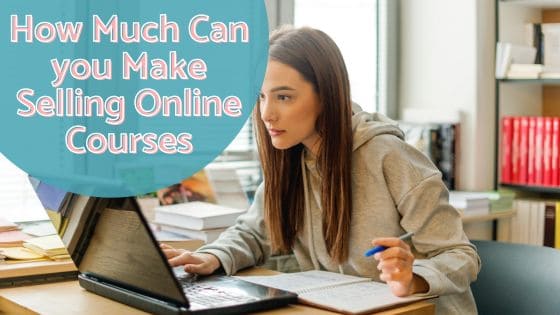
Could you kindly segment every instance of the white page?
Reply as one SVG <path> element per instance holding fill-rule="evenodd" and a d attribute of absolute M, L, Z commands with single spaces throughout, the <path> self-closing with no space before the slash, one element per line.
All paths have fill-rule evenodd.
<path fill-rule="evenodd" d="M 238 276 L 238 278 L 246 281 L 284 290 L 296 293 L 312 290 L 317 288 L 326 287 L 347 283 L 352 283 L 366 281 L 371 282 L 371 279 L 367 278 L 359 277 L 324 271 L 314 270 L 310 271 L 293 273 L 288 273 L 270 276 Z"/>
<path fill-rule="evenodd" d="M 420 297 L 412 296 L 400 298 L 392 294 L 389 287 L 385 284 L 372 281 L 357 283 L 349 285 L 344 285 L 305 293 L 298 296 L 302 302 L 313 305 L 320 306 L 340 312 L 355 313 L 370 312 L 374 310 L 385 308 L 394 305 L 425 299 L 427 297 Z"/>
<path fill-rule="evenodd" d="M 57 231 L 50 220 L 42 221 L 28 222 L 20 225 L 20 227 L 24 233 L 37 237 L 50 235 L 57 234 Z"/>

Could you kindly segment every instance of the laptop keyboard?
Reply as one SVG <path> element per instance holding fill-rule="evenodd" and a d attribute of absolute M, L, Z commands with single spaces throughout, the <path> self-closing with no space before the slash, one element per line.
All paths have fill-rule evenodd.
<path fill-rule="evenodd" d="M 197 276 L 192 274 L 187 274 L 180 271 L 176 271 L 177 276 L 185 294 L 187 297 L 191 305 L 195 304 L 204 308 L 240 304 L 256 301 L 258 300 L 256 297 L 240 294 L 227 290 L 227 288 L 222 289 L 218 287 L 197 282 Z"/>
<path fill-rule="evenodd" d="M 245 295 L 235 294 L 215 287 L 202 284 L 190 283 L 182 283 L 184 291 L 190 302 L 209 307 L 221 306 L 245 303 L 258 300 L 254 297 Z"/>

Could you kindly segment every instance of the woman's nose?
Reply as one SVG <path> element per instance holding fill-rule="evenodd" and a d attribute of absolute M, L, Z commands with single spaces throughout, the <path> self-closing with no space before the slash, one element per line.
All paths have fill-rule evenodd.
<path fill-rule="evenodd" d="M 277 116 L 272 105 L 265 99 L 264 99 L 260 101 L 260 103 L 261 119 L 266 122 L 269 122 L 277 120 Z"/>

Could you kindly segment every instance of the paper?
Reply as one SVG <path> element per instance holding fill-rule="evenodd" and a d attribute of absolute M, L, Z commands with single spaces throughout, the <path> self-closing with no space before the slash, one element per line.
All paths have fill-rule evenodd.
<path fill-rule="evenodd" d="M 66 248 L 61 240 L 58 235 L 50 235 L 48 236 L 38 237 L 30 239 L 24 242 L 24 246 L 44 255 L 51 256 L 67 254 Z"/>
<path fill-rule="evenodd" d="M 21 227 L 24 229 L 22 231 L 27 234 L 38 237 L 40 236 L 44 236 L 56 234 L 57 232 L 53 225 L 54 224 L 50 221 L 40 221 L 36 222 L 33 222 L 27 223 Z"/>
<path fill-rule="evenodd" d="M 339 312 L 355 314 L 370 312 L 395 305 L 407 303 L 424 299 L 432 298 L 434 296 L 419 296 L 397 297 L 393 295 L 390 289 L 386 284 L 372 281 L 372 279 L 346 275 L 331 272 L 314 270 L 305 272 L 283 274 L 272 276 L 252 276 L 238 277 L 242 280 L 288 291 L 298 294 L 299 301 L 303 303 Z"/>
<path fill-rule="evenodd" d="M 16 230 L 18 229 L 18 225 L 13 223 L 12 222 L 7 220 L 4 218 L 0 217 L 0 232 L 3 231 L 7 231 Z"/>
<path fill-rule="evenodd" d="M 288 273 L 275 276 L 250 276 L 238 277 L 241 279 L 246 281 L 284 290 L 296 293 L 301 293 L 306 291 L 310 291 L 316 288 L 338 285 L 346 283 L 351 283 L 367 281 L 371 281 L 371 279 L 340 274 L 336 273 L 314 270 L 312 271 L 294 273 Z"/>
<path fill-rule="evenodd" d="M 20 231 L 7 231 L 5 232 L 0 232 L 0 246 L 5 246 L 3 247 L 10 246 L 8 247 L 17 246 L 21 246 L 22 242 L 32 237 Z"/>
<path fill-rule="evenodd" d="M 38 259 L 43 258 L 43 255 L 41 255 L 27 248 L 21 247 L 12 247 L 8 248 L 0 248 L 0 254 L 4 255 L 7 259 L 23 260 Z"/>

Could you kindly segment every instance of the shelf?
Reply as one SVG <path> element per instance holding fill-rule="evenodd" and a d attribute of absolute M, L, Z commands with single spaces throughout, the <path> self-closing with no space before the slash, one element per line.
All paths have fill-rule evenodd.
<path fill-rule="evenodd" d="M 548 9 L 551 8 L 559 8 L 560 6 L 560 2 L 557 0 L 500 0 L 501 3 L 510 4 L 520 5 L 522 6 Z"/>
<path fill-rule="evenodd" d="M 512 217 L 516 213 L 516 209 L 509 209 L 511 210 L 496 212 L 498 213 L 491 213 L 480 215 L 464 215 L 464 212 L 461 213 L 461 215 L 463 223 L 481 222 L 490 221 L 506 218 Z"/>
<path fill-rule="evenodd" d="M 536 84 L 555 85 L 560 85 L 560 79 L 496 79 L 501 83 L 505 83 L 524 84 Z"/>
<path fill-rule="evenodd" d="M 520 185 L 510 184 L 500 184 L 500 186 L 504 188 L 508 188 L 520 191 L 536 193 L 556 194 L 560 194 L 560 187 L 556 187 L 534 186 Z"/>

